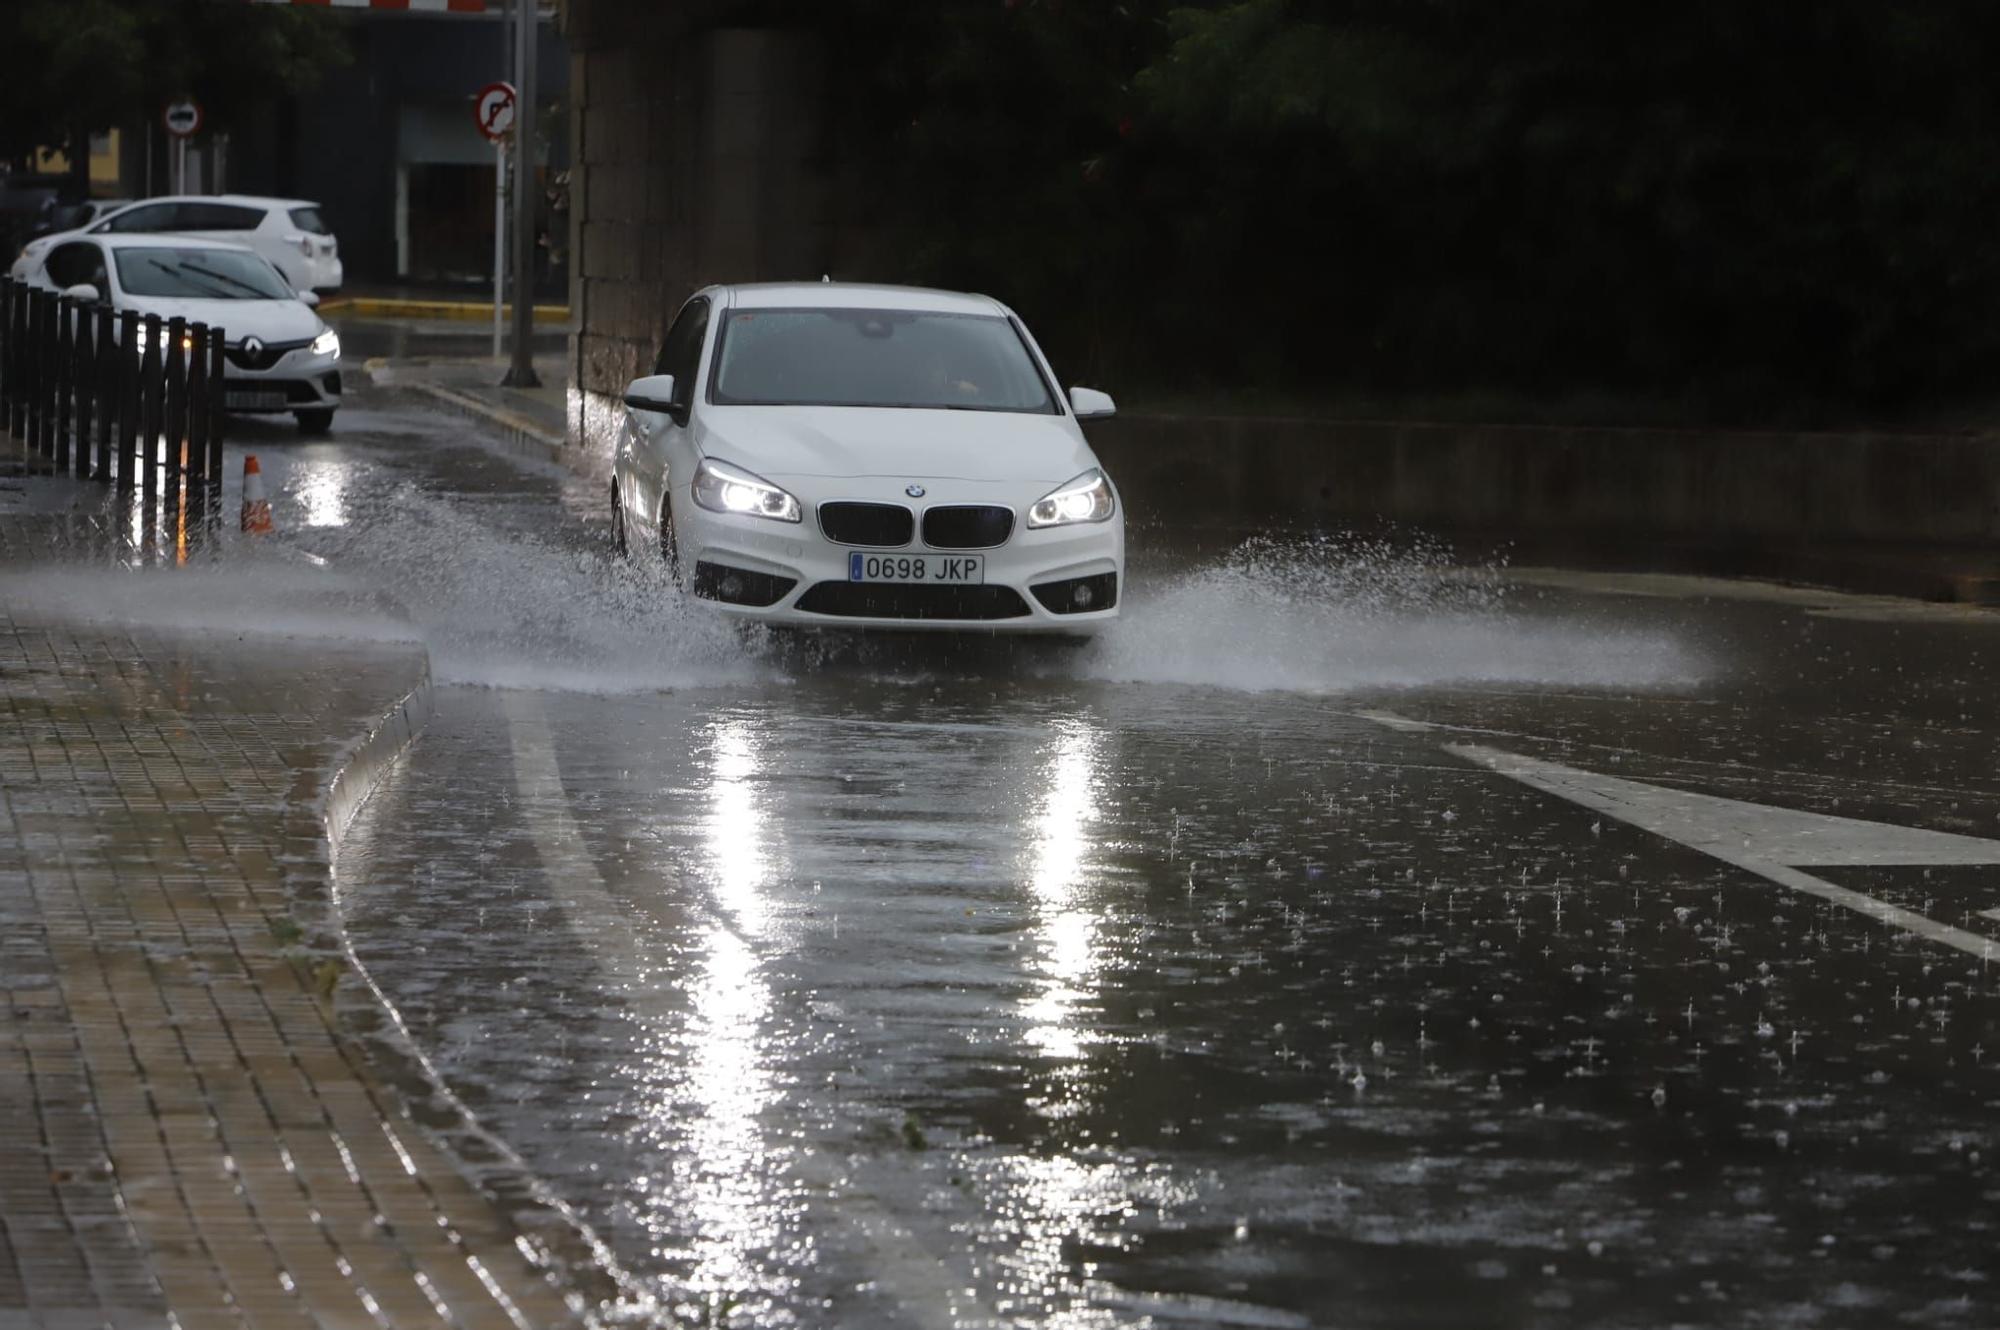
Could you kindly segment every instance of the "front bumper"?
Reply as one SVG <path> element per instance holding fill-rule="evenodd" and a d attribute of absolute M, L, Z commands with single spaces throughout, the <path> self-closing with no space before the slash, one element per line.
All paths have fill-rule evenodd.
<path fill-rule="evenodd" d="M 1005 543 L 984 549 L 936 548 L 915 539 L 906 547 L 888 551 L 835 543 L 821 533 L 812 502 L 803 521 L 795 525 L 698 509 L 684 490 L 673 497 L 680 556 L 695 597 L 732 616 L 787 626 L 888 630 L 1091 635 L 1119 616 L 1124 572 L 1122 511 L 1106 522 L 1028 531 L 1017 522 Z M 850 557 L 857 551 L 982 556 L 985 581 L 970 585 L 850 581 Z M 949 504 L 991 501 L 954 492 Z"/>
<path fill-rule="evenodd" d="M 337 409 L 342 403 L 343 386 L 337 356 L 315 356 L 304 348 L 286 352 L 264 368 L 247 368 L 228 359 L 224 379 L 224 406 L 227 411 L 238 414 L 264 414 Z"/>

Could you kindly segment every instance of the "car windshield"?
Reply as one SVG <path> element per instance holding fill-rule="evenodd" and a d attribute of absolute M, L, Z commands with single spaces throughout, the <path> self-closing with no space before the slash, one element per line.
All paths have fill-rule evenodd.
<path fill-rule="evenodd" d="M 290 299 L 294 293 L 267 261 L 252 253 L 225 249 L 150 247 L 118 249 L 115 256 L 120 285 L 128 295 L 148 297 L 223 299 Z"/>
<path fill-rule="evenodd" d="M 1012 322 L 1003 316 L 874 309 L 752 309 L 729 312 L 720 331 L 711 399 L 717 405 L 887 407 L 1053 413 L 1056 409 L 1044 379 Z"/>

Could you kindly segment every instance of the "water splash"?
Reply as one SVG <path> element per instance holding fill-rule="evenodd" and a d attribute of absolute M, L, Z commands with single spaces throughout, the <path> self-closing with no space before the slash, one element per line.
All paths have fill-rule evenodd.
<path fill-rule="evenodd" d="M 1356 688 L 1476 682 L 1658 687 L 1691 684 L 1705 672 L 1705 663 L 1672 635 L 1529 612 L 1513 603 L 1500 565 L 1466 568 L 1455 563 L 1447 546 L 1421 537 L 1406 541 L 1327 536 L 1295 539 L 1257 538 L 1246 542 L 1220 561 L 1176 576 L 1150 594 L 1141 586 L 1115 628 L 1102 636 L 1078 663 L 1086 676 L 1113 681 L 1204 685 L 1240 690 L 1342 691 Z"/>
<path fill-rule="evenodd" d="M 859 673 L 886 685 L 920 685 L 940 678 L 1006 676 L 1209 686 L 1239 691 L 1335 692 L 1362 688 L 1470 682 L 1649 688 L 1692 684 L 1707 668 L 1675 635 L 1517 605 L 1498 565 L 1464 568 L 1436 541 L 1332 537 L 1251 539 L 1220 559 L 1148 584 L 1142 571 L 1119 619 L 1083 649 L 1008 638 L 803 633 L 774 635 L 693 602 L 669 582 L 657 558 L 612 556 L 599 529 L 551 518 L 545 503 L 510 504 L 401 485 L 345 505 L 337 520 L 265 543 L 231 540 L 214 563 L 180 569 L 48 571 L 7 596 L 8 607 L 126 626 L 363 641 L 423 641 L 439 682 L 612 695 L 769 682 L 825 672 Z"/>

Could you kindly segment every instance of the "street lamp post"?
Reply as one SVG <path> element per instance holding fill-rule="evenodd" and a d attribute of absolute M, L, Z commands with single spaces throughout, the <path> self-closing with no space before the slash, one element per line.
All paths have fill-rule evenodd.
<path fill-rule="evenodd" d="M 533 265 L 536 242 L 535 207 L 539 191 L 534 172 L 535 114 L 536 106 L 537 0 L 516 0 L 515 83 L 517 93 L 514 126 L 513 225 L 513 340 L 511 365 L 501 383 L 511 387 L 539 387 L 539 380 L 532 363 L 533 303 Z"/>

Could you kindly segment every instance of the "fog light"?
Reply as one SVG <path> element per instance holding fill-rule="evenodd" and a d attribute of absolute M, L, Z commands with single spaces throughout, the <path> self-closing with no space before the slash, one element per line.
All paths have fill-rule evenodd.
<path fill-rule="evenodd" d="M 723 578 L 719 587 L 722 598 L 729 601 L 737 601 L 742 597 L 744 590 L 744 585 L 741 577 L 731 573 Z"/>
<path fill-rule="evenodd" d="M 1092 602 L 1094 598 L 1092 590 L 1088 583 L 1080 581 L 1075 587 L 1072 594 L 1072 602 L 1079 609 L 1087 608 Z"/>

